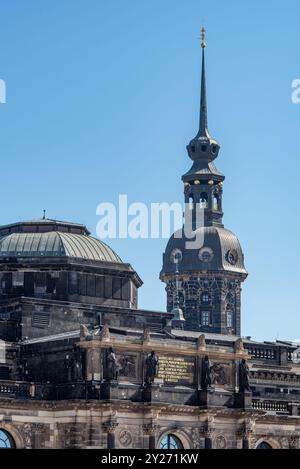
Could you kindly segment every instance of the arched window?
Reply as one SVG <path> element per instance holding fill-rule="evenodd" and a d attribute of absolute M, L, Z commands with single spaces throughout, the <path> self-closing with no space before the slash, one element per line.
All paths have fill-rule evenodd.
<path fill-rule="evenodd" d="M 219 196 L 218 194 L 214 194 L 213 201 L 213 209 L 215 210 L 219 210 Z"/>
<path fill-rule="evenodd" d="M 13 440 L 11 436 L 5 431 L 0 429 L 0 449 L 11 449 L 15 448 L 15 445 Z"/>
<path fill-rule="evenodd" d="M 264 441 L 262 442 L 261 443 L 257 445 L 256 449 L 273 449 L 271 445 L 268 443 Z"/>
<path fill-rule="evenodd" d="M 232 311 L 227 311 L 227 326 L 228 328 L 232 328 L 233 326 L 233 315 Z"/>
<path fill-rule="evenodd" d="M 193 208 L 194 203 L 194 199 L 193 195 L 190 195 L 189 198 L 189 209 L 192 210 Z"/>
<path fill-rule="evenodd" d="M 201 303 L 204 305 L 209 305 L 210 303 L 210 296 L 208 292 L 204 292 L 203 294 L 202 292 L 201 299 Z"/>
<path fill-rule="evenodd" d="M 199 201 L 200 207 L 200 208 L 204 209 L 208 207 L 208 197 L 207 193 L 201 193 L 200 198 L 200 203 Z"/>
<path fill-rule="evenodd" d="M 170 449 L 172 450 L 183 449 L 183 446 L 179 438 L 172 434 L 166 434 L 162 439 L 159 446 L 159 449 L 166 450 Z"/>

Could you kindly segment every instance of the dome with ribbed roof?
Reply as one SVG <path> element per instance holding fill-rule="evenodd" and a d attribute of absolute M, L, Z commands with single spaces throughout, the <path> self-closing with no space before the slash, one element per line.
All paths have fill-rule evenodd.
<path fill-rule="evenodd" d="M 120 257 L 105 243 L 91 236 L 85 225 L 48 219 L 41 219 L 15 223 L 0 227 L 0 258 L 23 258 L 66 257 L 84 259 L 94 261 L 102 261 L 107 262 L 122 263 Z"/>

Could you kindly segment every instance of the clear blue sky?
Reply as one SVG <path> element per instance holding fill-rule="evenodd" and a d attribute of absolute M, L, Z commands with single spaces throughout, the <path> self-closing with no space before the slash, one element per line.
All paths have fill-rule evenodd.
<path fill-rule="evenodd" d="M 95 235 L 97 204 L 104 201 L 116 202 L 119 193 L 127 194 L 130 202 L 182 201 L 183 188 L 180 177 L 191 165 L 184 146 L 195 135 L 199 111 L 200 55 L 199 29 L 204 21 L 207 31 L 207 65 L 209 128 L 222 146 L 217 166 L 227 176 L 224 187 L 225 225 L 237 234 L 243 246 L 249 277 L 244 284 L 242 302 L 243 334 L 266 340 L 300 338 L 299 299 L 300 295 L 299 254 L 299 186 L 300 157 L 299 140 L 300 106 L 291 103 L 291 81 L 300 77 L 299 24 L 300 6 L 299 0 L 242 2 L 238 0 L 225 1 L 175 0 L 0 0 L 0 77 L 7 83 L 7 104 L 0 106 L 0 147 L 1 151 L 0 224 L 39 217 L 45 207 L 49 217 L 86 223 Z M 166 240 L 112 240 L 110 245 L 139 272 L 145 283 L 140 290 L 140 306 L 149 309 L 165 309 L 165 290 L 158 277 Z"/>

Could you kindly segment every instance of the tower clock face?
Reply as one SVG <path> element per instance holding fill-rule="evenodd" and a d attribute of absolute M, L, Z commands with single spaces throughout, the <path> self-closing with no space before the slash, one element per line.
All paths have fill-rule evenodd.
<path fill-rule="evenodd" d="M 200 261 L 206 263 L 208 263 L 212 261 L 214 256 L 214 254 L 213 250 L 209 247 L 204 247 L 200 249 L 198 256 Z"/>
<path fill-rule="evenodd" d="M 226 258 L 228 262 L 232 265 L 236 265 L 238 261 L 239 257 L 238 254 L 236 250 L 229 250 L 226 255 Z"/>

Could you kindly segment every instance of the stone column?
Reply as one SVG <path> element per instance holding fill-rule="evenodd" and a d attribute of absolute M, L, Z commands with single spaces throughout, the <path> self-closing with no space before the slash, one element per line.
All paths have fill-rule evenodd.
<path fill-rule="evenodd" d="M 143 429 L 144 433 L 144 434 L 148 435 L 149 439 L 149 449 L 151 450 L 156 449 L 156 435 L 159 428 L 159 425 L 157 425 L 152 423 L 150 424 L 144 425 Z"/>
<path fill-rule="evenodd" d="M 204 448 L 207 449 L 213 449 L 213 436 L 215 429 L 210 427 L 207 424 L 201 431 L 203 438 L 204 436 L 205 443 Z"/>
<path fill-rule="evenodd" d="M 241 439 L 242 441 L 242 449 L 251 449 L 251 441 L 253 438 L 254 421 L 248 420 L 237 433 L 237 438 Z"/>
<path fill-rule="evenodd" d="M 118 424 L 116 420 L 112 420 L 112 419 L 108 421 L 104 423 L 103 422 L 103 426 L 106 433 L 107 431 L 107 449 L 115 449 L 115 431 L 119 424 Z"/>

